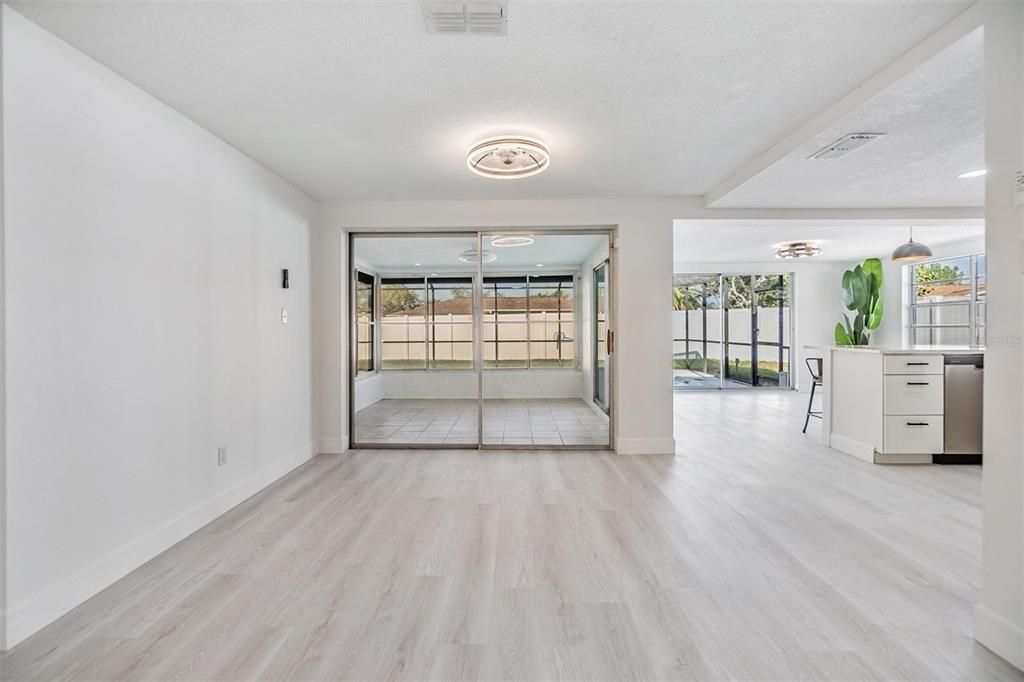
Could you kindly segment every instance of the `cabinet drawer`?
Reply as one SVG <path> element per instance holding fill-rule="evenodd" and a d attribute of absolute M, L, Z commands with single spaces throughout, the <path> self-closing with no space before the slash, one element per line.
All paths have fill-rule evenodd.
<path fill-rule="evenodd" d="M 885 374 L 943 374 L 944 364 L 942 355 L 897 355 L 885 354 L 883 364 Z"/>
<path fill-rule="evenodd" d="M 884 379 L 884 410 L 886 415 L 942 415 L 944 411 L 944 377 L 940 375 L 886 375 Z"/>
<path fill-rule="evenodd" d="M 885 416 L 884 421 L 884 433 L 883 437 L 884 453 L 891 454 L 935 454 L 943 452 L 943 418 L 936 416 Z"/>

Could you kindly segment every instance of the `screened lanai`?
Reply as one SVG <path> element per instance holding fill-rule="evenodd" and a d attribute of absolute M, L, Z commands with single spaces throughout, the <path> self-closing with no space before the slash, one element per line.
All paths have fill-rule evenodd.
<path fill-rule="evenodd" d="M 673 285 L 673 385 L 677 390 L 739 388 L 791 388 L 792 323 L 791 312 L 793 278 L 791 274 L 748 274 L 705 273 L 701 274 L 676 274 Z"/>

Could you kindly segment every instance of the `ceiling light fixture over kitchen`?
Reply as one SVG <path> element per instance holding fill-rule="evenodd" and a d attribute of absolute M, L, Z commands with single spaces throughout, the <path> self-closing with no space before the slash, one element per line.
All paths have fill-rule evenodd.
<path fill-rule="evenodd" d="M 491 246 L 499 248 L 507 248 L 525 246 L 535 243 L 534 237 L 530 235 L 497 235 L 491 238 Z"/>
<path fill-rule="evenodd" d="M 511 179 L 527 177 L 540 173 L 547 169 L 550 163 L 550 155 L 546 146 L 538 140 L 522 137 L 503 136 L 483 140 L 472 146 L 467 153 L 467 166 L 473 172 L 484 177 L 492 178 Z"/>
<path fill-rule="evenodd" d="M 981 169 L 974 170 L 963 173 L 958 176 L 959 179 L 967 179 L 984 176 L 988 170 L 983 168 Z"/>
<path fill-rule="evenodd" d="M 933 256 L 931 249 L 924 244 L 913 240 L 913 227 L 910 225 L 910 234 L 908 242 L 897 247 L 892 254 L 892 260 L 896 262 L 913 262 L 927 259 Z"/>
<path fill-rule="evenodd" d="M 820 256 L 822 252 L 820 242 L 814 241 L 796 241 L 775 245 L 774 250 L 775 257 L 781 259 L 790 259 Z"/>

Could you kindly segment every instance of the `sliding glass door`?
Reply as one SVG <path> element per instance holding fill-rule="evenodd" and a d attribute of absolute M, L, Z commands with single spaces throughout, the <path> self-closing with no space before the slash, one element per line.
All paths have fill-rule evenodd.
<path fill-rule="evenodd" d="M 674 286 L 674 385 L 676 389 L 769 388 L 791 388 L 792 274 L 713 273 L 676 275 Z"/>
<path fill-rule="evenodd" d="M 350 234 L 350 368 L 353 379 L 349 388 L 351 447 L 549 449 L 605 449 L 612 443 L 612 365 L 610 315 L 612 258 L 610 230 L 536 230 L 530 231 Z"/>
<path fill-rule="evenodd" d="M 721 388 L 722 354 L 721 275 L 717 274 L 675 275 L 673 293 L 673 384 L 676 389 L 699 388 Z"/>
<path fill-rule="evenodd" d="M 607 313 L 610 307 L 608 297 L 609 263 L 605 260 L 593 270 L 591 345 L 592 349 L 593 385 L 593 403 L 607 414 L 609 410 L 609 380 L 608 363 L 609 349 L 608 345 L 609 333 Z"/>

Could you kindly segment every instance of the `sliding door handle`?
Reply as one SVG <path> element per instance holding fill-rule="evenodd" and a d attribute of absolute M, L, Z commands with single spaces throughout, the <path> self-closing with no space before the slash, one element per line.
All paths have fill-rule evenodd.
<path fill-rule="evenodd" d="M 611 330 L 606 330 L 606 351 L 608 355 L 612 354 L 614 351 L 614 332 Z"/>

